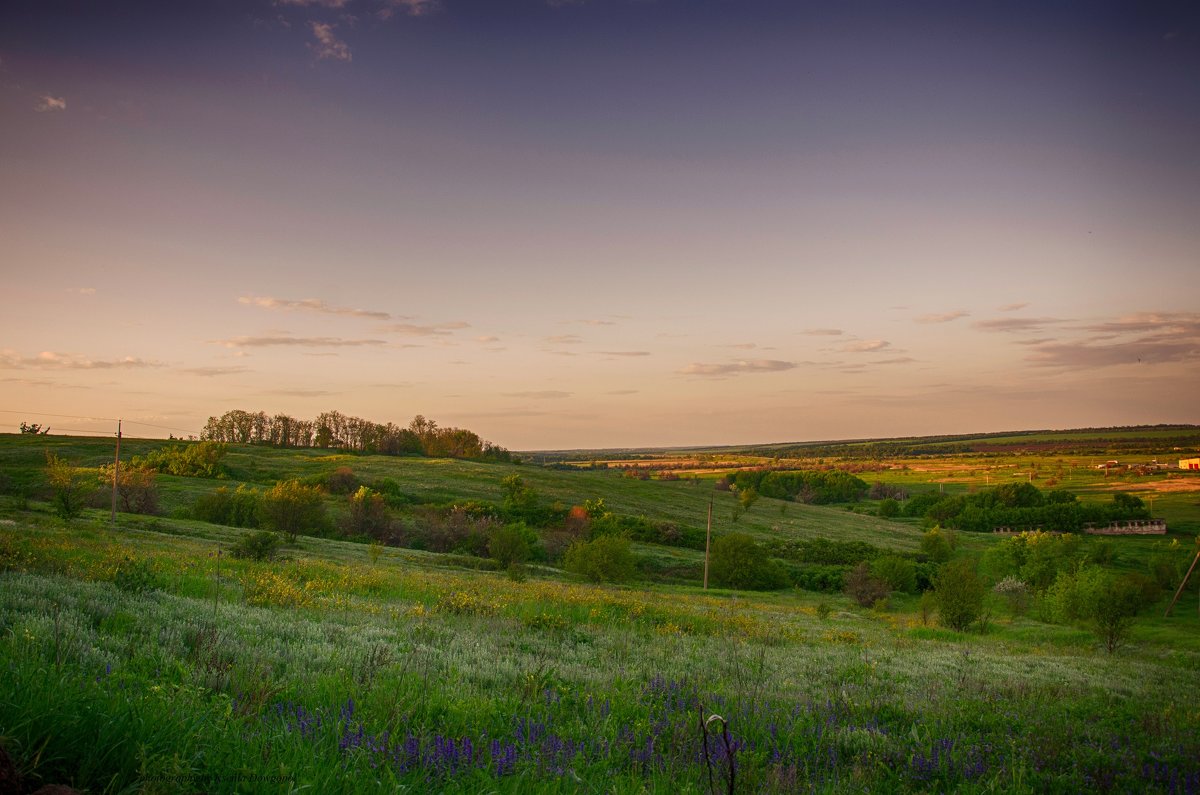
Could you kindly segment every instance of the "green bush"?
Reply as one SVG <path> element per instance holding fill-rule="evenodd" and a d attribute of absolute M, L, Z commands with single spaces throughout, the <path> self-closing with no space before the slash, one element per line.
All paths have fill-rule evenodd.
<path fill-rule="evenodd" d="M 47 451 L 45 474 L 53 494 L 52 501 L 56 514 L 65 521 L 70 521 L 79 516 L 92 490 L 87 482 L 84 474 L 80 468 L 51 452 Z"/>
<path fill-rule="evenodd" d="M 563 561 L 564 568 L 593 582 L 625 582 L 633 578 L 635 567 L 635 562 L 628 539 L 620 536 L 605 535 L 590 541 L 575 541 L 566 551 Z"/>
<path fill-rule="evenodd" d="M 967 629 L 981 614 L 985 592 L 984 585 L 978 575 L 973 560 L 960 559 L 948 563 L 942 567 L 934 581 L 933 598 L 941 623 L 949 628 L 961 631 Z"/>
<path fill-rule="evenodd" d="M 270 489 L 262 493 L 259 502 L 259 513 L 262 525 L 285 536 L 293 544 L 299 534 L 319 534 L 328 528 L 324 502 L 319 489 L 302 485 L 295 480 L 278 482 Z"/>
<path fill-rule="evenodd" d="M 715 585 L 746 590 L 770 590 L 785 587 L 788 581 L 785 570 L 776 562 L 768 557 L 767 551 L 755 542 L 751 536 L 743 533 L 731 533 L 717 538 L 713 541 L 710 556 L 710 578 Z"/>
<path fill-rule="evenodd" d="M 523 564 L 530 559 L 533 547 L 537 544 L 538 538 L 535 532 L 522 522 L 515 522 L 495 528 L 488 535 L 488 555 L 498 563 L 500 567 L 507 568 Z"/>
<path fill-rule="evenodd" d="M 900 512 L 900 504 L 896 499 L 889 497 L 882 500 L 878 508 L 878 515 L 883 518 L 893 518 L 899 516 Z"/>
<path fill-rule="evenodd" d="M 262 530 L 244 535 L 230 550 L 232 557 L 257 561 L 270 561 L 276 557 L 281 542 L 278 533 L 266 530 Z"/>
<path fill-rule="evenodd" d="M 870 572 L 872 576 L 885 582 L 891 590 L 906 593 L 917 593 L 918 587 L 916 565 L 912 560 L 895 555 L 888 555 L 876 559 L 870 563 Z"/>
<path fill-rule="evenodd" d="M 254 528 L 259 526 L 259 491 L 240 485 L 233 491 L 223 486 L 198 497 L 192 508 L 193 517 L 202 521 L 229 526 Z"/>
<path fill-rule="evenodd" d="M 151 562 L 147 560 L 135 560 L 127 556 L 116 570 L 113 582 L 117 588 L 128 593 L 144 593 L 162 589 L 164 584 L 161 577 L 157 574 Z"/>
<path fill-rule="evenodd" d="M 210 441 L 168 446 L 152 451 L 142 458 L 134 457 L 130 463 L 165 474 L 188 477 L 219 478 L 226 476 L 226 471 L 221 461 L 226 452 L 226 446 L 222 443 Z"/>
<path fill-rule="evenodd" d="M 361 484 L 358 478 L 350 468 L 342 466 L 325 476 L 324 485 L 329 494 L 350 494 L 358 490 Z"/>
<path fill-rule="evenodd" d="M 348 499 L 348 512 L 342 523 L 342 531 L 348 535 L 364 535 L 377 540 L 388 540 L 391 534 L 392 519 L 384 497 L 365 486 L 360 486 Z"/>

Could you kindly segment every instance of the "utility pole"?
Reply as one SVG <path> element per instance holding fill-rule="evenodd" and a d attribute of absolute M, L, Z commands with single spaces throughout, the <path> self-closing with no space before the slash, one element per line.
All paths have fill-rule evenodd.
<path fill-rule="evenodd" d="M 114 528 L 116 520 L 117 494 L 119 474 L 119 462 L 121 434 L 121 420 L 118 418 L 118 429 L 116 439 L 116 449 L 114 461 L 114 468 L 111 503 L 111 522 Z"/>
<path fill-rule="evenodd" d="M 710 502 L 708 507 L 707 518 L 706 543 L 704 565 L 703 589 L 707 590 L 708 586 L 709 562 L 709 556 L 711 537 L 713 502 L 713 495 L 710 493 Z"/>

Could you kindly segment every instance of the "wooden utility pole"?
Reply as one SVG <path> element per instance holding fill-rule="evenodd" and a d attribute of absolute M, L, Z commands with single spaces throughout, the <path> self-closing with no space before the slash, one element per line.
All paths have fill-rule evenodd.
<path fill-rule="evenodd" d="M 1169 617 L 1173 608 L 1184 590 L 1198 562 L 1200 562 L 1200 549 L 1198 549 L 1196 556 L 1184 577 L 1172 600 L 1165 613 L 1165 617 Z"/>
<path fill-rule="evenodd" d="M 117 497 L 119 474 L 119 460 L 121 435 L 121 420 L 118 418 L 118 429 L 116 439 L 116 449 L 114 461 L 114 468 L 111 503 L 111 522 L 115 528 L 116 517 Z"/>
<path fill-rule="evenodd" d="M 706 543 L 704 564 L 703 589 L 707 590 L 708 586 L 709 564 L 709 555 L 711 540 L 712 519 L 713 505 L 713 495 L 710 494 L 710 502 L 708 507 L 707 518 Z"/>

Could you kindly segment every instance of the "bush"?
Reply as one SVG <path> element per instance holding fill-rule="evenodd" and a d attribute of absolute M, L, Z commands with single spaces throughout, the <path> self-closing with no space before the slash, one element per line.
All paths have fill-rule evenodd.
<path fill-rule="evenodd" d="M 220 463 L 226 452 L 226 446 L 222 443 L 211 441 L 203 441 L 186 445 L 174 445 L 151 451 L 144 458 L 134 457 L 130 463 L 158 472 L 175 476 L 209 478 L 220 478 L 226 475 L 225 467 Z"/>
<path fill-rule="evenodd" d="M 870 573 L 874 578 L 884 581 L 892 591 L 897 591 L 905 593 L 916 593 L 918 589 L 916 566 L 912 560 L 895 555 L 888 555 L 876 559 L 870 563 Z"/>
<path fill-rule="evenodd" d="M 984 595 L 984 586 L 977 573 L 974 562 L 969 560 L 956 560 L 944 565 L 936 577 L 934 583 L 934 601 L 941 623 L 950 628 L 961 631 L 967 629 L 979 616 L 982 610 Z"/>
<path fill-rule="evenodd" d="M 880 503 L 878 510 L 878 515 L 883 518 L 893 518 L 899 516 L 900 512 L 900 504 L 894 499 L 889 497 L 883 499 Z"/>
<path fill-rule="evenodd" d="M 116 570 L 113 582 L 118 589 L 128 593 L 146 593 L 164 588 L 162 578 L 156 573 L 150 561 L 144 560 L 135 560 L 127 556 Z"/>
<path fill-rule="evenodd" d="M 952 553 L 951 536 L 945 531 L 938 527 L 934 527 L 923 534 L 920 544 L 921 552 L 931 560 L 937 563 L 943 563 L 949 560 Z"/>
<path fill-rule="evenodd" d="M 1142 605 L 1143 595 L 1136 581 L 1127 577 L 1118 578 L 1112 575 L 1108 575 L 1101 590 L 1094 594 L 1088 613 L 1089 620 L 1096 634 L 1108 653 L 1112 654 L 1127 640 L 1138 612 Z"/>
<path fill-rule="evenodd" d="M 365 486 L 360 486 L 348 499 L 349 510 L 342 524 L 342 531 L 348 535 L 364 535 L 376 540 L 384 541 L 390 539 L 392 520 L 383 496 Z"/>
<path fill-rule="evenodd" d="M 490 533 L 488 539 L 488 554 L 503 568 L 509 568 L 515 565 L 519 566 L 530 559 L 533 547 L 538 543 L 538 536 L 521 521 L 494 528 Z"/>
<path fill-rule="evenodd" d="M 324 478 L 324 484 L 327 491 L 332 494 L 351 494 L 360 488 L 361 483 L 358 478 L 349 467 L 342 466 L 336 469 Z"/>
<path fill-rule="evenodd" d="M 575 541 L 566 551 L 563 562 L 564 568 L 593 582 L 624 582 L 632 579 L 635 569 L 635 562 L 628 539 L 620 536 L 605 535 L 590 541 Z"/>
<path fill-rule="evenodd" d="M 155 470 L 130 463 L 120 468 L 116 483 L 117 507 L 121 512 L 152 515 L 158 513 L 158 493 Z M 112 489 L 114 465 L 107 465 L 101 468 L 99 482 L 101 487 Z"/>
<path fill-rule="evenodd" d="M 1023 581 L 1014 576 L 1008 575 L 993 587 L 993 592 L 1005 599 L 1012 615 L 1016 616 L 1023 615 L 1028 606 L 1030 597 L 1028 585 Z"/>
<path fill-rule="evenodd" d="M 91 489 L 86 486 L 84 476 L 80 468 L 61 458 L 57 454 L 47 451 L 45 474 L 53 494 L 52 501 L 56 514 L 65 521 L 71 521 L 81 513 Z"/>
<path fill-rule="evenodd" d="M 845 578 L 845 592 L 861 606 L 866 607 L 872 607 L 878 602 L 886 600 L 891 590 L 887 582 L 880 578 L 872 576 L 870 568 L 866 562 L 862 562 L 848 573 Z"/>
<path fill-rule="evenodd" d="M 232 557 L 262 562 L 272 560 L 276 557 L 280 544 L 280 539 L 277 533 L 266 530 L 245 534 L 230 550 Z"/>
<path fill-rule="evenodd" d="M 293 544 L 299 534 L 318 534 L 327 528 L 325 508 L 320 492 L 317 488 L 304 486 L 295 480 L 278 482 L 260 496 L 259 513 L 262 525 L 285 536 Z"/>
<path fill-rule="evenodd" d="M 710 556 L 710 578 L 714 584 L 726 587 L 750 590 L 770 590 L 787 586 L 787 574 L 779 564 L 768 557 L 766 550 L 755 542 L 751 536 L 743 533 L 732 533 L 717 538 L 713 541 Z"/>
<path fill-rule="evenodd" d="M 233 491 L 223 486 L 213 491 L 199 496 L 193 506 L 192 515 L 199 520 L 228 526 L 253 528 L 259 526 L 259 502 L 260 496 L 257 490 L 242 486 Z"/>

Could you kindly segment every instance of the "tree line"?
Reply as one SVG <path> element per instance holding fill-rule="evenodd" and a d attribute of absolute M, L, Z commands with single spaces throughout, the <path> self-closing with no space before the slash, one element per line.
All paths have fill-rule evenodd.
<path fill-rule="evenodd" d="M 289 448 L 318 448 L 388 455 L 421 455 L 429 457 L 447 457 L 513 463 L 514 459 L 509 450 L 482 439 L 470 430 L 452 427 L 439 427 L 436 422 L 418 414 L 405 428 L 390 422 L 383 424 L 333 411 L 320 413 L 314 420 L 298 419 L 285 414 L 231 410 L 218 417 L 209 417 L 201 436 L 201 440 L 242 444 L 257 444 Z"/>

